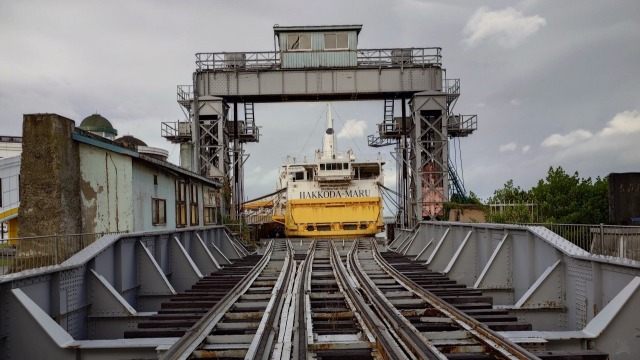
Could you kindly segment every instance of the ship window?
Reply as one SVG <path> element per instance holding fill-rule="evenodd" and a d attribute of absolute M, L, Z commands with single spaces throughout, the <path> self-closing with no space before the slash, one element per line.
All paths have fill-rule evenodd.
<path fill-rule="evenodd" d="M 287 50 L 311 50 L 311 34 L 287 34 Z"/>
<path fill-rule="evenodd" d="M 152 225 L 166 225 L 166 199 L 160 199 L 152 198 Z"/>
<path fill-rule="evenodd" d="M 154 185 L 158 185 L 158 182 L 157 175 L 153 175 L 154 183 Z"/>
<path fill-rule="evenodd" d="M 325 49 L 327 50 L 348 49 L 348 33 L 329 33 L 324 35 Z"/>
<path fill-rule="evenodd" d="M 325 164 L 320 164 L 320 170 L 325 170 Z"/>
<path fill-rule="evenodd" d="M 304 178 L 304 172 L 296 172 L 295 175 L 295 180 L 303 180 Z"/>
<path fill-rule="evenodd" d="M 349 169 L 348 163 L 343 163 L 343 168 L 344 170 L 348 170 L 348 167 Z"/>

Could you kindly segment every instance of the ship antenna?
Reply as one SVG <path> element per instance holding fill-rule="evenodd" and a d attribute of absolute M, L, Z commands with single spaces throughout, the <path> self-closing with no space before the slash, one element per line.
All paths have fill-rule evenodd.
<path fill-rule="evenodd" d="M 333 120 L 331 110 L 331 105 L 330 102 L 327 106 L 327 114 L 326 127 L 323 144 L 323 159 L 331 159 L 335 158 L 336 145 L 336 141 L 335 132 L 333 126 Z"/>

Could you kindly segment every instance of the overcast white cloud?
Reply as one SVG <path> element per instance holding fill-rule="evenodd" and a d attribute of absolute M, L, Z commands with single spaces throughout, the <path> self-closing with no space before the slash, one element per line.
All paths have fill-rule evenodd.
<path fill-rule="evenodd" d="M 463 31 L 466 36 L 463 41 L 467 46 L 472 47 L 485 40 L 493 41 L 504 47 L 511 48 L 517 46 L 524 40 L 537 32 L 542 26 L 546 25 L 546 20 L 538 15 L 527 16 L 511 7 L 500 10 L 491 10 L 486 7 L 481 7 L 470 17 Z"/>
<path fill-rule="evenodd" d="M 338 138 L 356 138 L 365 136 L 367 127 L 367 123 L 365 121 L 352 119 L 353 120 L 348 120 L 337 135 Z"/>
<path fill-rule="evenodd" d="M 599 134 L 599 135 L 607 137 L 608 136 L 613 136 L 619 134 L 629 134 L 633 133 L 640 132 L 640 111 L 636 110 L 631 111 L 627 111 L 617 114 Z"/>
<path fill-rule="evenodd" d="M 591 138 L 593 135 L 592 133 L 586 130 L 582 129 L 578 129 L 568 133 L 564 135 L 558 134 L 553 134 L 543 140 L 541 144 L 542 147 L 569 147 L 581 141 Z"/>
<path fill-rule="evenodd" d="M 457 0 L 389 0 L 261 1 L 257 0 L 204 2 L 193 0 L 174 1 L 150 0 L 105 2 L 32 0 L 28 1 L 0 1 L 0 32 L 5 35 L 0 42 L 0 135 L 20 135 L 22 113 L 55 112 L 79 122 L 96 110 L 112 121 L 121 134 L 134 134 L 150 145 L 169 149 L 175 162 L 180 148 L 161 137 L 160 124 L 186 118 L 176 101 L 176 84 L 191 84 L 196 52 L 261 51 L 274 49 L 272 25 L 364 24 L 357 43 L 360 48 L 441 47 L 448 78 L 460 78 L 462 92 L 452 112 L 478 115 L 478 131 L 448 149 L 462 165 L 466 188 L 485 198 L 511 178 L 524 189 L 544 177 L 549 166 L 562 165 L 568 172 L 579 171 L 581 176 L 604 176 L 611 172 L 640 171 L 637 156 L 640 152 L 639 111 L 640 47 L 634 45 L 640 37 L 640 1 L 620 0 L 613 7 L 608 0 L 592 0 L 576 6 L 558 6 L 558 2 L 493 0 L 480 9 L 476 2 Z M 287 154 L 302 159 L 322 146 L 325 102 L 296 103 L 255 104 L 256 123 L 260 128 L 260 142 L 246 144 L 245 190 L 249 199 L 273 192 L 279 166 Z M 368 148 L 366 135 L 374 134 L 384 115 L 383 101 L 346 101 L 333 103 L 337 132 L 344 131 L 338 145 L 341 151 L 352 148 L 359 159 L 380 152 L 387 158 L 386 184 L 395 185 L 393 147 Z M 590 138 L 579 137 L 571 146 L 538 146 L 553 134 L 564 145 L 576 128 L 593 134 Z M 402 108 L 397 100 L 394 115 L 399 116 Z M 225 14 L 211 23 L 211 14 Z M 358 119 L 345 126 L 340 119 Z M 509 50 L 496 52 L 496 46 Z"/>
<path fill-rule="evenodd" d="M 500 145 L 499 150 L 501 152 L 508 152 L 515 151 L 517 145 L 515 142 L 511 142 L 506 144 Z"/>

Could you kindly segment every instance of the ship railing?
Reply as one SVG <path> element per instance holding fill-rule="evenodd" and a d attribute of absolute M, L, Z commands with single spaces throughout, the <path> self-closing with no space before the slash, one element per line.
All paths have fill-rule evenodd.
<path fill-rule="evenodd" d="M 5 239 L 0 244 L 0 275 L 48 266 L 60 264 L 103 236 L 111 234 L 122 234 L 127 232 L 105 232 L 101 233 L 58 234 L 43 236 L 28 237 Z"/>
<path fill-rule="evenodd" d="M 545 223 L 529 223 L 520 225 L 545 227 L 565 239 L 584 250 L 596 255 L 610 256 L 640 261 L 640 226 L 628 226 L 597 224 L 567 224 Z"/>
<path fill-rule="evenodd" d="M 412 67 L 441 66 L 441 47 L 429 47 L 427 48 L 400 48 L 345 50 L 339 53 L 349 53 L 357 59 L 357 67 Z M 196 53 L 196 64 L 198 71 L 209 70 L 246 70 L 277 69 L 281 68 L 281 57 L 284 52 L 276 51 L 264 51 L 262 52 L 236 52 L 202 53 Z M 316 53 L 328 53 L 324 50 L 297 52 L 312 56 Z"/>

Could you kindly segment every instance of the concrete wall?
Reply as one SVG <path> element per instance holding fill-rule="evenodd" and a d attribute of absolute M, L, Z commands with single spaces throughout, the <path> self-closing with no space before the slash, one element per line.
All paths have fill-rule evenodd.
<path fill-rule="evenodd" d="M 20 172 L 21 176 L 20 193 L 21 205 L 19 211 L 19 237 L 54 234 L 71 234 L 81 232 L 82 228 L 80 192 L 77 191 L 80 181 L 78 145 L 72 141 L 72 134 L 75 125 L 73 121 L 55 114 L 28 114 L 23 117 L 23 151 Z"/>
<path fill-rule="evenodd" d="M 134 231 L 132 191 L 132 160 L 130 156 L 118 154 L 110 151 L 85 144 L 79 144 L 80 162 L 80 191 L 82 198 L 82 216 L 83 232 L 88 233 L 114 232 L 121 231 Z"/>

